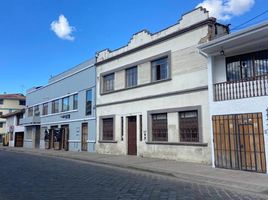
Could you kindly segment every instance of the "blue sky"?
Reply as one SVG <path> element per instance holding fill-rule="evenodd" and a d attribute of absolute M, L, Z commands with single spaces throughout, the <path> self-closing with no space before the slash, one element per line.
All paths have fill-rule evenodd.
<path fill-rule="evenodd" d="M 158 31 L 177 22 L 183 13 L 187 12 L 196 7 L 199 3 L 203 3 L 203 5 L 214 6 L 214 14 L 224 18 L 221 22 L 225 24 L 232 24 L 231 28 L 236 26 L 252 18 L 268 9 L 268 5 L 267 0 L 238 0 L 244 2 L 249 2 L 254 3 L 248 8 L 242 6 L 247 6 L 240 3 L 240 7 L 235 10 L 230 11 L 230 8 L 222 9 L 221 5 L 216 5 L 211 3 L 212 0 L 190 0 L 186 1 L 178 0 L 106 0 L 99 1 L 93 0 L 15 0 L 1 0 L 0 5 L 0 71 L 1 75 L 0 82 L 0 92 L 15 93 L 23 92 L 30 87 L 43 85 L 47 83 L 49 77 L 74 66 L 94 56 L 96 51 L 106 48 L 114 49 L 126 44 L 133 34 L 142 29 L 147 29 L 152 32 Z M 74 27 L 75 30 L 65 38 L 58 37 L 51 29 L 51 23 L 59 18 L 60 14 L 64 15 L 70 26 Z M 268 13 L 267 13 L 246 25 L 250 25 L 264 20 L 268 20 Z M 220 10 L 226 10 L 225 13 L 215 13 Z M 223 2 L 220 0 L 213 0 L 217 3 Z M 226 0 L 229 1 L 239 1 L 237 0 Z M 239 12 L 244 8 L 244 12 Z"/>

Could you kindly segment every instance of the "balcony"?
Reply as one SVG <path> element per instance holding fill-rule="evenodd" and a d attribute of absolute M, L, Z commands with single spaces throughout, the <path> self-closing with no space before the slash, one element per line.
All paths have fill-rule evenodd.
<path fill-rule="evenodd" d="M 214 84 L 214 101 L 222 101 L 238 99 L 254 97 L 263 96 L 267 96 L 268 94 L 268 74 L 265 75 L 253 77 L 237 81 L 231 81 L 218 83 Z"/>
<path fill-rule="evenodd" d="M 40 116 L 31 116 L 33 117 L 28 117 L 20 119 L 20 125 L 24 126 L 31 125 L 39 125 L 40 123 Z"/>

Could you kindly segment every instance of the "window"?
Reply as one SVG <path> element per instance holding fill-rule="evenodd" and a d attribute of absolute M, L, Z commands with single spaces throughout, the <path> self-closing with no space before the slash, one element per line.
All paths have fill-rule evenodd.
<path fill-rule="evenodd" d="M 0 122 L 0 128 L 3 128 L 3 122 Z"/>
<path fill-rule="evenodd" d="M 48 115 L 48 103 L 44 103 L 43 106 L 43 113 L 42 111 L 43 115 Z"/>
<path fill-rule="evenodd" d="M 152 114 L 152 141 L 168 141 L 168 137 L 167 120 L 167 113 L 162 113 L 160 114 Z"/>
<path fill-rule="evenodd" d="M 19 103 L 19 105 L 26 105 L 26 101 L 24 100 L 20 100 Z"/>
<path fill-rule="evenodd" d="M 163 80 L 167 79 L 169 76 L 168 61 L 168 57 L 164 57 L 166 58 L 162 58 L 151 62 L 152 70 L 152 81 L 156 81 Z"/>
<path fill-rule="evenodd" d="M 226 58 L 226 67 L 227 81 L 236 81 L 246 79 L 250 79 L 253 77 L 259 76 L 263 75 L 268 74 L 268 50 L 264 50 L 266 51 L 262 51 L 248 54 L 242 55 Z"/>
<path fill-rule="evenodd" d="M 69 111 L 70 104 L 69 103 L 69 97 L 66 97 L 62 99 L 62 112 Z"/>
<path fill-rule="evenodd" d="M 74 94 L 73 97 L 73 110 L 78 109 L 78 94 Z"/>
<path fill-rule="evenodd" d="M 2 105 L 4 100 L 2 99 L 0 99 L 0 105 Z"/>
<path fill-rule="evenodd" d="M 126 87 L 132 87 L 137 85 L 137 66 L 127 69 L 126 70 Z"/>
<path fill-rule="evenodd" d="M 87 92 L 86 90 L 86 115 L 91 115 L 92 113 L 92 90 L 88 90 Z"/>
<path fill-rule="evenodd" d="M 113 127 L 113 118 L 105 118 L 107 119 L 102 119 L 102 123 L 103 135 L 102 139 L 105 140 L 113 140 L 114 136 Z"/>
<path fill-rule="evenodd" d="M 141 114 L 139 118 L 140 120 L 140 141 L 144 140 L 143 139 L 142 125 L 142 116 Z"/>
<path fill-rule="evenodd" d="M 23 114 L 20 114 L 16 116 L 17 120 L 16 121 L 16 125 L 19 126 L 20 124 L 21 119 L 23 118 Z"/>
<path fill-rule="evenodd" d="M 3 115 L 3 112 L 0 112 L 0 116 Z"/>
<path fill-rule="evenodd" d="M 39 106 L 38 105 L 34 107 L 34 116 L 39 116 L 40 115 Z"/>
<path fill-rule="evenodd" d="M 124 131 L 124 117 L 121 117 L 121 141 L 123 141 Z"/>
<path fill-rule="evenodd" d="M 28 117 L 32 117 L 33 115 L 33 107 L 30 107 L 28 110 Z"/>
<path fill-rule="evenodd" d="M 58 113 L 59 111 L 59 100 L 56 100 L 52 101 L 52 113 Z"/>
<path fill-rule="evenodd" d="M 103 92 L 109 92 L 114 90 L 114 73 L 107 75 L 103 77 Z"/>
<path fill-rule="evenodd" d="M 198 117 L 198 111 L 186 111 L 184 112 L 180 112 L 179 115 L 179 121 L 180 137 L 180 141 L 183 142 L 199 142 L 199 136 Z"/>

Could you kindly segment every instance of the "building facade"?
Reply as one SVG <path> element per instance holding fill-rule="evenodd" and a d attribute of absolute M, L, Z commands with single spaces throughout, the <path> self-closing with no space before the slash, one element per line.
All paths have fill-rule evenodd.
<path fill-rule="evenodd" d="M 210 18 L 207 11 L 202 8 L 198 8 L 188 13 L 184 14 L 178 23 L 154 34 L 144 30 L 135 34 L 127 45 L 114 51 L 106 50 L 97 53 L 96 58 L 97 86 L 97 138 L 96 151 L 100 153 L 132 155 L 189 161 L 203 163 L 211 163 L 211 145 L 208 103 L 207 60 L 197 49 L 198 45 L 228 33 L 228 28 L 216 22 L 216 18 Z"/>
<path fill-rule="evenodd" d="M 25 96 L 22 94 L 0 94 L 0 145 L 3 141 L 4 134 L 6 134 L 6 120 L 5 118 L 1 118 L 1 116 L 24 108 L 25 106 Z"/>
<path fill-rule="evenodd" d="M 23 118 L 24 110 L 23 108 L 22 110 L 18 110 L 4 115 L 1 117 L 6 119 L 6 131 L 4 131 L 8 134 L 6 134 L 8 142 L 8 146 L 13 147 L 23 147 L 24 131 L 24 127 L 20 125 L 21 119 Z"/>
<path fill-rule="evenodd" d="M 208 75 L 209 97 L 211 137 L 214 145 L 212 145 L 212 155 L 213 165 L 217 167 L 258 172 L 267 173 L 267 156 L 268 140 L 267 136 L 268 124 L 267 120 L 268 112 L 268 39 L 267 35 L 268 29 L 268 21 L 259 24 L 223 37 L 199 46 L 200 50 L 208 56 Z"/>
<path fill-rule="evenodd" d="M 95 85 L 96 75 L 94 63 L 96 61 L 93 59 L 80 64 L 79 65 L 49 79 L 48 85 L 33 88 L 27 91 L 26 99 L 27 107 L 22 124 L 25 126 L 24 147 L 35 148 L 60 149 L 74 151 L 87 151 L 91 152 L 95 151 L 95 134 L 96 130 L 95 123 Z"/>

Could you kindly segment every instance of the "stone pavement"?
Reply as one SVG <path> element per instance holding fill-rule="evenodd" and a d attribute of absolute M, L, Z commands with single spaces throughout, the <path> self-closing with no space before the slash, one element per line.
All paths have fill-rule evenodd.
<path fill-rule="evenodd" d="M 75 160 L 117 167 L 137 170 L 141 171 L 154 173 L 171 177 L 177 179 L 185 181 L 217 186 L 223 188 L 239 190 L 264 196 L 268 198 L 268 175 L 250 172 L 213 168 L 209 166 L 200 164 L 167 160 L 151 158 L 146 158 L 134 156 L 125 156 L 111 155 L 83 152 L 72 152 L 34 149 L 18 148 L 4 147 L 0 147 L 0 150 L 5 151 L 24 153 L 31 154 L 54 157 L 62 157 L 60 158 Z"/>

